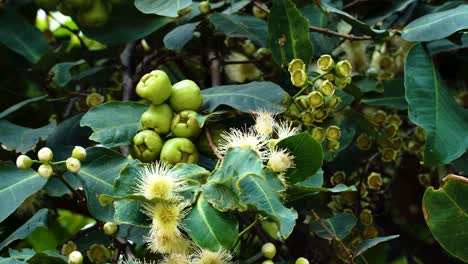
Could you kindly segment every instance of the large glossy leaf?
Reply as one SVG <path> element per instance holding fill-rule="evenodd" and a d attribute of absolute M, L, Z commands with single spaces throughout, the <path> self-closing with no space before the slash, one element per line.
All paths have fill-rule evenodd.
<path fill-rule="evenodd" d="M 385 106 L 401 110 L 405 110 L 408 106 L 405 98 L 405 94 L 404 81 L 400 79 L 385 81 L 382 84 L 384 88 L 384 92 L 383 96 L 362 98 L 362 102 L 369 105 Z"/>
<path fill-rule="evenodd" d="M 286 138 L 280 141 L 277 146 L 280 148 L 289 150 L 289 151 L 294 157 L 295 167 L 291 169 L 286 172 L 286 178 L 289 184 L 293 184 L 302 181 L 311 176 L 312 176 L 321 168 L 323 160 L 323 151 L 321 146 L 308 132 L 305 132 Z"/>
<path fill-rule="evenodd" d="M 119 102 L 109 102 L 95 107 L 88 111 L 82 118 L 80 122 L 81 126 L 89 126 L 95 132 L 91 135 L 90 139 L 100 143 L 108 147 L 112 147 L 129 144 L 132 138 L 137 132 L 140 122 L 141 115 L 148 107 L 145 105 L 133 102 Z"/>
<path fill-rule="evenodd" d="M 309 35 L 309 22 L 299 11 L 291 0 L 274 0 L 268 20 L 269 41 L 273 56 L 276 62 L 281 65 L 290 61 L 295 58 L 303 60 L 308 66 L 314 54 L 314 47 Z M 284 50 L 286 62 L 284 62 L 280 46 L 278 40 L 283 37 L 287 38 L 286 39 Z"/>
<path fill-rule="evenodd" d="M 241 37 L 246 38 L 250 40 L 256 44 L 260 46 L 266 47 L 268 42 L 268 36 L 267 25 L 265 21 L 261 19 L 257 18 L 253 16 L 233 15 L 229 15 L 218 13 L 213 13 L 209 18 L 216 30 L 216 31 L 224 33 L 227 37 Z"/>
<path fill-rule="evenodd" d="M 163 41 L 166 48 L 173 50 L 177 50 L 181 49 L 193 38 L 193 34 L 195 29 L 199 24 L 201 22 L 195 22 L 193 23 L 187 23 L 183 25 L 177 27 L 165 35 Z"/>
<path fill-rule="evenodd" d="M 202 248 L 211 250 L 211 251 L 215 252 L 223 248 L 228 250 L 232 250 L 238 239 L 238 221 L 229 213 L 224 213 L 217 210 L 201 195 L 198 199 L 197 202 L 190 212 L 186 217 L 182 223 L 189 236 Z"/>
<path fill-rule="evenodd" d="M 101 147 L 92 147 L 87 149 L 87 157 L 83 162 L 80 170 L 77 175 L 82 183 L 86 196 L 88 204 L 88 208 L 92 215 L 103 221 L 113 221 L 114 210 L 111 206 L 105 207 L 101 206 L 98 200 L 98 196 L 101 194 L 113 194 L 114 179 L 118 176 L 120 171 L 130 160 L 115 151 Z"/>
<path fill-rule="evenodd" d="M 3 10 L 0 14 L 0 42 L 14 51 L 20 54 L 32 63 L 37 63 L 40 59 L 48 50 L 48 45 L 44 34 L 31 24 L 24 18 L 18 15 L 11 10 Z"/>
<path fill-rule="evenodd" d="M 219 107 L 225 105 L 247 113 L 253 110 L 258 110 L 263 109 L 275 113 L 283 112 L 285 109 L 282 103 L 287 99 L 287 95 L 281 87 L 274 83 L 270 82 L 252 82 L 247 84 L 235 85 L 229 85 L 213 87 L 202 91 L 203 102 L 202 111 L 209 114 Z"/>
<path fill-rule="evenodd" d="M 50 73 L 53 77 L 52 80 L 60 87 L 62 87 L 68 84 L 72 79 L 72 75 L 69 71 L 76 66 L 80 65 L 86 62 L 82 59 L 74 62 L 65 62 L 59 63 L 55 65 L 51 68 Z"/>
<path fill-rule="evenodd" d="M 468 29 L 468 5 L 460 5 L 458 7 L 448 10 L 426 15 L 415 20 L 406 26 L 401 33 L 403 38 L 408 41 L 417 41 L 421 42 L 426 41 L 430 41 L 445 38 L 460 30 Z"/>
<path fill-rule="evenodd" d="M 435 41 L 432 41 L 427 44 L 427 47 L 431 54 L 436 54 L 444 52 L 449 52 L 461 49 L 464 49 L 468 47 L 468 34 L 463 34 L 460 40 L 461 44 L 460 45 L 456 44 L 451 41 L 447 39 L 443 39 Z"/>
<path fill-rule="evenodd" d="M 45 140 L 52 132 L 56 126 L 56 122 L 54 121 L 43 127 L 35 129 L 31 128 L 24 127 L 16 125 L 6 120 L 0 120 L 0 131 L 2 131 L 0 134 L 0 142 L 6 149 L 24 153 L 34 148 L 39 140 Z"/>
<path fill-rule="evenodd" d="M 19 169 L 15 166 L 9 163 L 0 163 L 0 175 L 2 175 L 0 182 L 0 223 L 7 217 L 27 198 L 41 189 L 45 185 L 47 181 L 41 177 L 33 169 L 23 170 Z"/>
<path fill-rule="evenodd" d="M 355 226 L 357 222 L 357 218 L 353 214 L 339 213 L 330 218 L 326 219 L 321 219 L 322 223 L 327 226 L 327 228 L 333 233 L 331 234 L 316 220 L 310 223 L 310 229 L 318 236 L 325 239 L 332 240 L 336 237 L 343 239 L 351 233 L 351 231 Z"/>
<path fill-rule="evenodd" d="M 0 250 L 7 246 L 12 242 L 19 239 L 23 239 L 30 235 L 35 229 L 40 227 L 47 228 L 48 211 L 47 207 L 42 209 L 38 210 L 28 221 L 15 231 L 7 238 L 1 243 L 0 244 Z M 38 175 L 35 176 L 39 177 Z M 0 220 L 1 221 L 4 219 Z"/>
<path fill-rule="evenodd" d="M 353 255 L 354 258 L 361 255 L 366 251 L 371 248 L 381 243 L 398 238 L 400 236 L 398 235 L 390 235 L 392 236 L 380 237 L 374 238 L 363 241 L 357 248 L 354 252 Z"/>
<path fill-rule="evenodd" d="M 46 95 L 42 96 L 40 96 L 28 99 L 14 105 L 6 109 L 0 113 L 0 119 L 1 119 L 16 111 L 29 104 L 35 102 L 45 99 L 48 96 Z"/>
<path fill-rule="evenodd" d="M 135 0 L 134 4 L 137 9 L 146 14 L 156 14 L 161 16 L 176 17 L 178 16 L 178 11 L 191 5 L 192 1 L 190 0 L 173 0 L 169 1 L 165 0 Z"/>
<path fill-rule="evenodd" d="M 424 156 L 424 162 L 429 165 L 446 164 L 460 157 L 466 150 L 468 146 L 468 138 L 466 134 L 468 130 L 468 110 L 461 108 L 449 94 L 446 86 L 440 77 L 434 65 L 423 49 L 422 45 L 416 45 L 410 50 L 405 63 L 405 79 L 406 99 L 408 103 L 409 113 L 409 117 L 411 121 L 424 129 L 426 133 L 426 142 Z"/>
<path fill-rule="evenodd" d="M 446 251 L 465 262 L 468 262 L 468 252 L 466 249 L 466 241 L 468 241 L 468 233 L 465 231 L 468 230 L 468 183 L 461 182 L 453 180 L 448 180 L 443 187 L 436 190 L 430 186 L 425 192 L 423 198 L 423 206 L 425 214 L 425 219 L 428 226 L 434 237 Z"/>
<path fill-rule="evenodd" d="M 312 26 L 331 29 L 332 30 L 336 30 L 336 23 L 329 18 L 317 5 L 313 4 L 314 5 L 309 5 L 301 9 L 302 14 L 309 20 L 309 24 Z M 316 54 L 326 54 L 330 53 L 336 47 L 340 40 L 338 37 L 330 36 L 317 32 L 310 32 L 310 37 L 313 43 Z"/>

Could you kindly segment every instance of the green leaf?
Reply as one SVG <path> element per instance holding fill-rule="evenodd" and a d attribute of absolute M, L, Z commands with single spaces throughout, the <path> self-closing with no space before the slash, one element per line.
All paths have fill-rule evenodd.
<path fill-rule="evenodd" d="M 237 15 L 229 15 L 218 13 L 214 13 L 208 17 L 209 19 L 214 26 L 216 31 L 224 33 L 227 37 L 237 37 L 246 38 L 250 40 L 254 43 L 262 47 L 266 47 L 268 42 L 268 36 L 267 25 L 265 21 L 261 19 L 257 18 L 253 16 Z"/>
<path fill-rule="evenodd" d="M 12 242 L 19 239 L 23 239 L 30 235 L 34 230 L 40 227 L 47 228 L 48 212 L 48 208 L 44 208 L 37 211 L 28 221 L 15 231 L 7 238 L 0 244 L 0 250 L 7 246 Z M 9 200 L 10 203 L 14 200 Z M 0 222 L 4 220 L 1 218 Z M 3 197 L 1 199 L 5 201 Z M 35 175 L 38 177 L 40 176 Z M 2 207 L 3 209 L 3 204 Z"/>
<path fill-rule="evenodd" d="M 3 10 L 0 14 L 0 42 L 6 46 L 24 57 L 32 63 L 37 63 L 40 59 L 48 50 L 48 45 L 44 34 L 22 17 L 10 10 Z"/>
<path fill-rule="evenodd" d="M 179 50 L 183 48 L 193 37 L 193 35 L 195 28 L 201 23 L 199 22 L 195 22 L 193 23 L 189 23 L 179 26 L 175 28 L 165 35 L 163 41 L 166 48 L 173 50 Z"/>
<path fill-rule="evenodd" d="M 215 252 L 223 248 L 229 250 L 233 249 L 239 237 L 238 230 L 239 225 L 236 219 L 231 214 L 220 212 L 211 206 L 202 195 L 200 195 L 196 204 L 185 218 L 182 223 L 183 226 L 192 240 L 200 247 Z"/>
<path fill-rule="evenodd" d="M 322 225 L 316 220 L 310 223 L 310 229 L 318 236 L 324 239 L 332 240 L 336 237 L 343 239 L 349 235 L 351 231 L 355 226 L 357 222 L 357 219 L 353 214 L 339 213 L 328 219 L 320 219 L 327 227 L 332 233 L 331 235 L 324 227 L 323 229 Z"/>
<path fill-rule="evenodd" d="M 427 45 L 427 47 L 431 54 L 432 55 L 445 52 L 449 52 L 461 49 L 464 49 L 468 47 L 468 34 L 463 34 L 461 37 L 461 43 L 462 44 L 458 45 L 452 42 L 447 39 L 443 39 L 429 42 Z"/>
<path fill-rule="evenodd" d="M 174 17 L 178 17 L 178 11 L 184 9 L 192 4 L 192 0 L 173 0 L 169 1 L 165 0 L 135 0 L 134 4 L 137 9 L 146 14 L 156 14 L 162 16 Z"/>
<path fill-rule="evenodd" d="M 54 121 L 43 127 L 35 129 L 31 128 L 24 127 L 16 125 L 6 120 L 0 120 L 0 131 L 3 131 L 0 134 L 0 143 L 2 143 L 3 147 L 9 150 L 14 150 L 17 152 L 25 153 L 30 150 L 34 148 L 39 140 L 45 140 L 52 132 L 56 126 L 56 122 Z"/>
<path fill-rule="evenodd" d="M 315 5 L 308 5 L 301 9 L 302 14 L 309 20 L 309 24 L 312 26 L 331 29 L 336 31 L 336 22 L 332 21 L 318 6 L 314 4 Z M 330 36 L 317 32 L 310 32 L 310 37 L 313 43 L 316 54 L 329 54 L 336 47 L 340 40 L 338 37 Z"/>
<path fill-rule="evenodd" d="M 98 196 L 102 194 L 113 194 L 114 179 L 118 176 L 121 169 L 130 162 L 127 158 L 112 150 L 101 147 L 92 147 L 87 149 L 87 157 L 83 162 L 80 170 L 77 175 L 82 183 L 88 203 L 88 208 L 91 214 L 100 220 L 108 222 L 113 220 L 114 211 L 112 207 L 102 207 L 98 200 Z"/>
<path fill-rule="evenodd" d="M 468 110 L 461 108 L 449 94 L 446 85 L 440 79 L 440 77 L 434 65 L 425 52 L 421 45 L 416 45 L 410 50 L 405 63 L 405 79 L 406 99 L 408 103 L 409 113 L 409 117 L 411 121 L 424 129 L 426 133 L 426 142 L 424 156 L 424 163 L 428 165 L 446 164 L 458 158 L 465 152 L 468 146 L 468 137 L 465 135 L 468 130 Z"/>
<path fill-rule="evenodd" d="M 302 181 L 311 176 L 312 176 L 321 168 L 323 160 L 323 151 L 321 145 L 307 132 L 302 132 L 302 133 L 286 138 L 278 142 L 277 146 L 282 149 L 287 149 L 294 157 L 295 167 L 287 171 L 285 176 L 289 184 L 293 184 Z"/>
<path fill-rule="evenodd" d="M 130 144 L 131 140 L 136 133 L 140 124 L 140 119 L 141 115 L 148 107 L 145 105 L 133 102 L 125 102 L 113 101 L 91 108 L 82 118 L 80 122 L 81 126 L 88 126 L 95 132 L 91 135 L 90 139 L 100 143 L 107 147 L 112 147 Z"/>
<path fill-rule="evenodd" d="M 272 51 L 273 57 L 278 64 L 287 63 L 293 59 L 302 59 L 308 66 L 314 54 L 314 48 L 309 36 L 309 24 L 307 19 L 303 16 L 291 0 L 273 0 L 273 5 L 268 20 L 268 27 L 270 48 Z M 285 60 L 284 62 L 282 54 L 278 41 L 281 37 L 286 37 L 286 41 L 284 46 Z"/>
<path fill-rule="evenodd" d="M 45 96 L 40 96 L 28 99 L 14 105 L 6 109 L 0 113 L 0 119 L 1 119 L 16 111 L 29 104 L 35 102 L 42 100 L 48 97 L 47 95 L 43 95 Z"/>
<path fill-rule="evenodd" d="M 274 113 L 279 113 L 285 111 L 285 107 L 281 104 L 287 100 L 287 94 L 281 87 L 274 83 L 270 82 L 252 82 L 247 84 L 235 85 L 229 85 L 213 87 L 208 89 L 202 90 L 203 103 L 202 112 L 206 113 L 210 113 L 220 106 L 225 105 L 247 113 L 253 110 L 258 110 L 262 109 Z"/>
<path fill-rule="evenodd" d="M 468 184 L 464 182 L 452 180 L 448 180 L 443 187 L 436 190 L 432 187 L 427 188 L 423 197 L 423 210 L 426 222 L 433 236 L 447 252 L 465 262 L 468 262 L 468 252 L 466 249 L 466 241 L 468 241 L 468 233 L 465 231 L 468 230 L 468 201 L 466 198 L 468 195 Z"/>
<path fill-rule="evenodd" d="M 408 105 L 405 98 L 405 90 L 404 81 L 400 79 L 393 80 L 383 81 L 384 92 L 383 96 L 376 97 L 362 98 L 362 102 L 369 105 L 384 106 L 395 108 L 399 110 L 404 110 L 408 108 Z"/>
<path fill-rule="evenodd" d="M 279 195 L 272 190 L 267 182 L 262 176 L 251 174 L 239 180 L 238 185 L 240 188 L 242 193 L 241 198 L 242 202 L 248 205 L 252 205 L 260 211 L 272 218 L 276 222 L 279 227 L 279 231 L 285 240 L 292 232 L 296 223 L 296 220 L 298 216 L 297 212 L 293 209 L 286 208 L 281 202 Z"/>
<path fill-rule="evenodd" d="M 380 237 L 374 238 L 363 241 L 357 248 L 354 252 L 353 255 L 354 259 L 355 258 L 359 256 L 369 249 L 383 242 L 385 242 L 399 237 L 399 235 L 390 235 L 392 236 Z"/>
<path fill-rule="evenodd" d="M 426 15 L 413 21 L 402 30 L 401 34 L 404 39 L 408 41 L 420 42 L 436 40 L 445 38 L 460 30 L 467 29 L 468 27 L 468 5 L 460 5 L 458 7 L 448 10 Z"/>
<path fill-rule="evenodd" d="M 29 264 L 41 264 L 45 263 L 50 264 L 68 264 L 67 257 L 66 257 L 54 251 L 50 250 L 46 250 L 44 251 L 36 253 L 31 259 L 27 260 Z"/>
<path fill-rule="evenodd" d="M 22 170 L 9 163 L 0 163 L 0 174 L 2 179 L 0 182 L 0 222 L 1 222 L 18 208 L 23 201 L 31 195 L 37 192 L 45 185 L 47 181 L 41 177 L 33 169 Z"/>
<path fill-rule="evenodd" d="M 6 258 L 0 257 L 0 264 L 28 264 L 27 262 L 19 260 L 12 258 Z"/>
<path fill-rule="evenodd" d="M 60 87 L 62 87 L 68 84 L 72 79 L 72 75 L 69 71 L 76 66 L 80 65 L 86 62 L 82 59 L 74 62 L 67 62 L 59 63 L 55 65 L 51 68 L 50 72 L 53 76 L 52 80 Z"/>
<path fill-rule="evenodd" d="M 185 185 L 178 193 L 183 197 L 184 201 L 191 205 L 195 203 L 198 193 L 201 192 L 201 186 L 206 182 L 207 178 L 210 174 L 210 172 L 202 167 L 195 164 L 178 163 L 180 164 L 175 165 L 171 170 L 179 179 L 185 181 Z"/>

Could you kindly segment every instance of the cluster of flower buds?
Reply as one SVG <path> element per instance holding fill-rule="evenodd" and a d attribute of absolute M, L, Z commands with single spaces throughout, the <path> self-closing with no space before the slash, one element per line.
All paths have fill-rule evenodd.
<path fill-rule="evenodd" d="M 424 130 L 420 127 L 416 127 L 412 132 L 407 139 L 405 143 L 405 149 L 406 151 L 419 157 L 420 160 L 423 160 L 424 151 L 424 147 L 426 135 Z"/>
<path fill-rule="evenodd" d="M 332 126 L 329 126 L 325 129 L 321 127 L 318 126 L 313 128 L 310 133 L 315 140 L 323 145 L 327 151 L 331 152 L 335 152 L 336 151 L 340 148 L 340 144 L 339 140 L 341 136 L 341 132 L 339 127 L 335 125 L 330 125 Z"/>

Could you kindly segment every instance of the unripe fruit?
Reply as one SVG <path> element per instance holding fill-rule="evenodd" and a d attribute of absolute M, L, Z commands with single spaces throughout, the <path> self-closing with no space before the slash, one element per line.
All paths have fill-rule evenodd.
<path fill-rule="evenodd" d="M 245 54 L 250 55 L 252 55 L 256 50 L 256 48 L 254 44 L 250 41 L 246 41 L 242 46 L 242 48 Z"/>
<path fill-rule="evenodd" d="M 144 129 L 154 129 L 157 133 L 161 134 L 165 134 L 169 132 L 171 128 L 171 121 L 173 116 L 173 112 L 170 106 L 164 103 L 164 104 L 150 106 L 141 116 L 141 123 Z"/>
<path fill-rule="evenodd" d="M 34 0 L 34 3 L 39 7 L 45 10 L 54 10 L 60 2 L 60 0 Z"/>
<path fill-rule="evenodd" d="M 320 92 L 316 91 L 311 91 L 307 96 L 308 101 L 310 106 L 315 108 L 318 107 L 322 106 L 324 104 L 324 100 L 323 96 Z"/>
<path fill-rule="evenodd" d="M 76 251 L 72 251 L 68 256 L 68 263 L 71 264 L 82 264 L 83 262 L 83 257 L 81 253 L 82 252 Z"/>
<path fill-rule="evenodd" d="M 172 88 L 170 80 L 168 76 L 164 71 L 158 70 L 153 71 L 144 75 L 140 80 L 136 87 L 136 93 L 141 97 L 149 101 L 154 105 L 159 105 L 165 101 L 171 96 Z"/>
<path fill-rule="evenodd" d="M 104 233 L 109 236 L 113 236 L 118 230 L 118 226 L 115 224 L 111 222 L 106 222 L 103 227 Z"/>
<path fill-rule="evenodd" d="M 210 3 L 207 1 L 204 1 L 200 2 L 198 7 L 200 11 L 202 14 L 206 14 L 210 12 L 211 8 Z"/>
<path fill-rule="evenodd" d="M 150 162 L 156 159 L 159 155 L 163 146 L 163 142 L 160 136 L 155 132 L 151 130 L 144 130 L 137 133 L 134 137 L 132 141 L 133 143 L 132 148 L 132 152 L 135 158 L 136 158 L 143 162 Z"/>
<path fill-rule="evenodd" d="M 309 264 L 309 261 L 306 259 L 302 257 L 298 258 L 295 262 L 295 264 Z"/>
<path fill-rule="evenodd" d="M 320 143 L 323 142 L 324 138 L 325 138 L 326 134 L 325 130 L 321 127 L 314 127 L 311 132 L 311 136 L 318 142 Z"/>
<path fill-rule="evenodd" d="M 75 158 L 81 161 L 82 161 L 86 158 L 87 152 L 86 154 L 86 149 L 80 146 L 75 146 L 75 148 L 73 149 L 71 157 Z"/>
<path fill-rule="evenodd" d="M 92 6 L 88 9 L 87 10 L 83 10 L 78 14 L 77 19 L 78 24 L 87 27 L 98 27 L 103 25 L 108 22 L 109 16 L 109 12 L 108 7 L 104 2 L 103 0 L 93 0 L 92 2 Z"/>
<path fill-rule="evenodd" d="M 183 138 L 174 138 L 167 141 L 163 146 L 161 151 L 160 160 L 167 162 L 174 165 L 178 163 L 198 163 L 198 152 L 195 145 L 189 139 Z"/>
<path fill-rule="evenodd" d="M 172 93 L 169 99 L 170 104 L 173 110 L 177 112 L 180 112 L 184 110 L 192 110 L 196 111 L 200 109 L 202 105 L 203 100 L 201 94 L 199 86 L 194 82 L 190 80 L 184 80 L 174 84 L 172 87 Z"/>
<path fill-rule="evenodd" d="M 341 132 L 339 127 L 334 125 L 330 126 L 326 129 L 326 136 L 328 140 L 338 140 L 341 136 Z"/>
<path fill-rule="evenodd" d="M 197 113 L 191 110 L 185 110 L 174 116 L 171 125 L 171 132 L 177 137 L 191 138 L 195 138 L 200 135 L 201 129 L 197 121 L 196 117 Z"/>
<path fill-rule="evenodd" d="M 276 254 L 276 248 L 274 244 L 270 243 L 266 243 L 262 246 L 261 250 L 264 257 L 268 259 L 273 259 Z"/>
<path fill-rule="evenodd" d="M 68 171 L 72 173 L 76 173 L 80 170 L 81 166 L 81 164 L 79 160 L 75 158 L 71 157 L 66 160 L 66 167 Z"/>
<path fill-rule="evenodd" d="M 43 165 L 39 166 L 38 171 L 37 171 L 40 176 L 45 179 L 47 179 L 51 177 L 53 173 L 53 169 L 51 165 L 47 164 L 41 164 Z"/>
<path fill-rule="evenodd" d="M 47 163 L 51 161 L 53 158 L 53 153 L 51 149 L 47 147 L 44 147 L 40 149 L 38 153 L 38 159 L 43 162 Z"/>
<path fill-rule="evenodd" d="M 20 169 L 28 169 L 32 166 L 33 162 L 32 159 L 25 155 L 20 155 L 19 157 L 18 155 L 16 162 L 16 166 Z"/>

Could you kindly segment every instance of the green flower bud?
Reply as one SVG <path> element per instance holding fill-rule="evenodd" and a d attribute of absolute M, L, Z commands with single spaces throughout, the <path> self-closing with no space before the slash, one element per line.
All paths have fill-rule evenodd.
<path fill-rule="evenodd" d="M 326 131 L 326 136 L 328 140 L 338 140 L 340 138 L 341 134 L 340 128 L 337 126 L 331 125 L 333 126 L 329 126 Z"/>
<path fill-rule="evenodd" d="M 342 60 L 344 61 L 340 61 L 336 64 L 335 71 L 336 74 L 341 77 L 349 77 L 352 71 L 352 67 L 348 60 Z"/>
<path fill-rule="evenodd" d="M 364 225 L 364 226 L 368 226 L 372 225 L 373 222 L 373 218 L 372 211 L 368 209 L 363 209 L 365 210 L 362 210 L 359 216 L 360 223 Z"/>
<path fill-rule="evenodd" d="M 314 108 L 322 106 L 324 104 L 324 100 L 323 96 L 320 92 L 316 91 L 312 91 L 314 92 L 309 93 L 307 97 L 309 105 Z"/>
<path fill-rule="evenodd" d="M 25 155 L 21 155 L 17 157 L 16 162 L 16 166 L 20 169 L 28 169 L 32 166 L 33 162 L 32 159 Z"/>
<path fill-rule="evenodd" d="M 83 257 L 81 253 L 82 252 L 76 251 L 72 251 L 68 256 L 68 264 L 82 264 L 83 262 Z"/>
<path fill-rule="evenodd" d="M 383 180 L 380 173 L 374 172 L 373 172 L 368 176 L 367 180 L 367 184 L 371 190 L 372 189 L 378 190 L 382 187 L 383 183 Z"/>
<path fill-rule="evenodd" d="M 346 179 L 346 175 L 344 171 L 336 171 L 332 176 L 330 180 L 331 184 L 334 186 L 339 184 L 343 184 L 344 183 Z"/>
<path fill-rule="evenodd" d="M 325 138 L 325 130 L 321 127 L 314 127 L 311 132 L 311 135 L 317 142 L 322 143 Z"/>
<path fill-rule="evenodd" d="M 262 246 L 261 250 L 264 257 L 268 259 L 273 259 L 276 254 L 276 248 L 274 244 L 270 243 L 266 243 Z"/>
<path fill-rule="evenodd" d="M 325 75 L 324 74 L 323 79 L 327 80 L 331 82 L 334 81 L 335 77 L 335 75 L 331 73 Z"/>
<path fill-rule="evenodd" d="M 327 80 L 323 80 L 325 81 L 322 81 L 319 87 L 318 91 L 324 95 L 325 96 L 329 96 L 333 95 L 335 91 L 335 87 L 334 87 L 333 83 Z"/>
<path fill-rule="evenodd" d="M 370 122 L 374 125 L 378 127 L 379 126 L 386 120 L 387 114 L 385 111 L 381 110 L 376 110 L 378 111 L 373 112 L 370 117 Z"/>
<path fill-rule="evenodd" d="M 201 132 L 201 129 L 196 118 L 197 112 L 190 110 L 185 110 L 175 115 L 172 121 L 171 126 L 171 131 L 176 137 L 195 138 L 199 136 Z"/>
<path fill-rule="evenodd" d="M 302 95 L 295 98 L 294 101 L 296 105 L 303 109 L 309 109 L 310 105 L 309 104 L 308 96 L 304 95 Z"/>
<path fill-rule="evenodd" d="M 426 134 L 423 128 L 420 127 L 416 127 L 415 132 L 414 130 L 414 134 L 417 140 L 421 142 L 424 142 L 426 137 Z"/>
<path fill-rule="evenodd" d="M 266 18 L 268 14 L 266 12 L 254 5 L 253 4 L 252 11 L 253 15 L 258 18 L 262 19 Z"/>
<path fill-rule="evenodd" d="M 51 149 L 47 147 L 44 147 L 40 149 L 38 153 L 38 159 L 43 162 L 46 163 L 51 162 L 53 158 L 53 153 Z"/>
<path fill-rule="evenodd" d="M 322 123 L 324 119 L 326 119 L 328 117 L 328 113 L 326 109 L 314 109 L 313 113 L 314 119 L 315 122 Z"/>
<path fill-rule="evenodd" d="M 110 252 L 104 245 L 100 244 L 93 244 L 89 249 L 87 252 L 88 259 L 93 263 L 100 264 L 106 264 L 110 257 Z"/>
<path fill-rule="evenodd" d="M 291 75 L 290 79 L 292 84 L 297 87 L 305 87 L 303 86 L 307 85 L 307 76 L 304 70 L 298 69 L 291 73 Z"/>
<path fill-rule="evenodd" d="M 199 9 L 202 14 L 206 14 L 210 12 L 211 10 L 211 6 L 209 2 L 207 1 L 203 1 L 201 2 L 200 2 L 198 7 Z"/>
<path fill-rule="evenodd" d="M 328 142 L 327 140 L 326 146 L 326 150 L 330 152 L 334 152 L 338 150 L 339 150 L 340 146 L 340 142 L 337 140 L 329 140 Z"/>
<path fill-rule="evenodd" d="M 300 59 L 293 59 L 288 65 L 288 70 L 290 74 L 291 74 L 297 70 L 301 70 L 305 72 L 306 71 L 305 67 L 305 63 Z"/>
<path fill-rule="evenodd" d="M 384 130 L 387 137 L 392 138 L 396 136 L 398 131 L 398 127 L 397 126 L 392 124 L 389 124 L 384 127 Z"/>
<path fill-rule="evenodd" d="M 333 69 L 334 65 L 334 61 L 333 58 L 329 55 L 322 55 L 317 61 L 317 65 L 320 70 L 325 72 L 330 70 Z"/>
<path fill-rule="evenodd" d="M 369 225 L 364 229 L 362 234 L 365 239 L 371 239 L 377 237 L 378 237 L 379 234 L 377 228 L 373 225 Z"/>
<path fill-rule="evenodd" d="M 66 160 L 66 167 L 68 171 L 72 173 L 76 173 L 80 170 L 81 166 L 81 164 L 79 160 L 75 158 L 71 157 Z"/>
<path fill-rule="evenodd" d="M 170 132 L 171 126 L 171 121 L 173 116 L 173 112 L 171 108 L 168 104 L 162 103 L 164 104 L 150 106 L 141 116 L 141 124 L 144 129 L 154 129 L 157 133 L 161 134 L 165 134 Z"/>
<path fill-rule="evenodd" d="M 300 118 L 300 111 L 296 104 L 295 103 L 291 103 L 288 108 L 284 114 L 286 116 L 291 118 L 296 119 Z"/>
<path fill-rule="evenodd" d="M 40 165 L 37 171 L 40 176 L 45 179 L 47 179 L 51 177 L 53 173 L 53 167 L 49 164 L 44 164 Z"/>
<path fill-rule="evenodd" d="M 298 258 L 295 262 L 295 264 L 307 264 L 311 263 L 306 259 L 307 258 L 302 257 Z"/>
<path fill-rule="evenodd" d="M 311 126 L 313 124 L 314 120 L 314 115 L 311 111 L 307 110 L 301 113 L 301 119 L 302 123 L 306 126 Z"/>
<path fill-rule="evenodd" d="M 391 115 L 387 115 L 385 122 L 385 123 L 396 126 L 398 128 L 402 125 L 402 121 L 398 114 L 393 114 Z"/>
<path fill-rule="evenodd" d="M 352 82 L 352 78 L 350 77 L 336 77 L 334 81 L 336 86 L 340 89 L 343 89 Z"/>
<path fill-rule="evenodd" d="M 144 75 L 140 80 L 136 87 L 136 93 L 141 97 L 149 101 L 154 105 L 158 105 L 162 103 L 171 97 L 172 87 L 170 80 L 168 76 L 164 71 L 158 70 L 153 71 Z"/>
<path fill-rule="evenodd" d="M 72 252 L 77 250 L 77 248 L 76 244 L 72 241 L 68 241 L 67 243 L 63 244 L 61 250 L 61 254 L 67 256 L 71 254 Z"/>
<path fill-rule="evenodd" d="M 325 99 L 325 104 L 328 111 L 332 111 L 334 110 L 341 104 L 342 100 L 341 98 L 335 95 L 333 95 Z"/>
<path fill-rule="evenodd" d="M 365 133 L 363 133 L 359 135 L 356 140 L 356 144 L 359 149 L 364 150 L 366 151 L 370 149 L 372 145 L 372 139 Z"/>
<path fill-rule="evenodd" d="M 153 161 L 157 158 L 161 151 L 163 144 L 161 137 L 155 132 L 151 130 L 144 130 L 137 133 L 134 137 L 132 141 L 133 142 L 132 149 L 132 153 L 134 157 L 144 162 L 149 162 Z"/>
<path fill-rule="evenodd" d="M 111 222 L 106 222 L 103 227 L 104 233 L 109 236 L 112 236 L 116 234 L 118 230 L 118 226 L 115 224 Z"/>
<path fill-rule="evenodd" d="M 80 146 L 75 146 L 73 150 L 72 149 L 72 153 L 71 157 L 75 158 L 81 161 L 82 161 L 86 158 L 87 152 L 86 154 L 86 149 Z"/>
<path fill-rule="evenodd" d="M 90 94 L 86 97 L 86 105 L 89 107 L 93 107 L 97 105 L 102 104 L 104 101 L 104 96 L 103 96 L 100 94 L 95 92 Z"/>
<path fill-rule="evenodd" d="M 250 55 L 252 55 L 256 50 L 256 48 L 254 44 L 250 41 L 245 41 L 242 46 L 242 48 L 245 54 Z"/>
<path fill-rule="evenodd" d="M 161 151 L 160 160 L 167 162 L 174 165 L 180 163 L 197 163 L 199 155 L 195 145 L 189 139 L 183 138 L 174 138 L 167 141 L 163 146 Z"/>
<path fill-rule="evenodd" d="M 381 150 L 381 154 L 382 156 L 381 158 L 383 162 L 390 162 L 396 160 L 397 156 L 398 156 L 398 152 L 392 148 L 386 147 Z"/>

